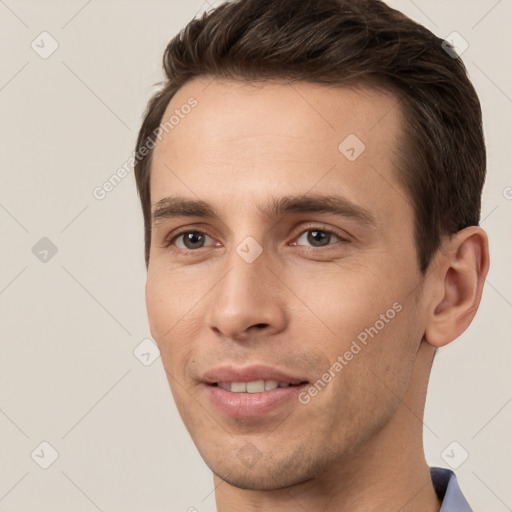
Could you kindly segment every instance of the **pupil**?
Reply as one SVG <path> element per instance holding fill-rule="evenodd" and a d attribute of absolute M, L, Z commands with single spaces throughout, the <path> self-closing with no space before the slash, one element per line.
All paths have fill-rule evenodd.
<path fill-rule="evenodd" d="M 320 242 L 319 246 L 327 245 L 330 240 L 330 233 L 326 233 L 322 231 L 318 230 L 313 230 L 309 232 L 308 237 L 308 242 L 312 244 L 313 245 L 317 245 L 317 242 Z"/>
<path fill-rule="evenodd" d="M 189 248 L 195 248 L 200 247 L 203 240 L 201 239 L 203 238 L 201 234 L 197 233 L 187 233 L 184 240 L 185 240 L 185 245 Z"/>

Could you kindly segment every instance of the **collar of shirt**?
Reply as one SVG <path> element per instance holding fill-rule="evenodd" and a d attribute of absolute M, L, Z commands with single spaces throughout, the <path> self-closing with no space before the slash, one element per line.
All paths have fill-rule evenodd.
<path fill-rule="evenodd" d="M 439 498 L 443 502 L 439 512 L 473 512 L 470 506 L 461 491 L 455 473 L 448 469 L 435 467 L 431 467 L 430 470 L 432 480 L 434 488 Z"/>

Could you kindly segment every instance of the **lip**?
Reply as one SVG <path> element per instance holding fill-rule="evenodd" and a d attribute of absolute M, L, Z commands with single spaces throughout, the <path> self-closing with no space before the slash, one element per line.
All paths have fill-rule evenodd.
<path fill-rule="evenodd" d="M 246 382 L 260 380 L 275 380 L 281 382 L 287 382 L 296 385 L 309 380 L 300 376 L 294 375 L 276 368 L 264 365 L 252 365 L 244 367 L 224 366 L 211 369 L 205 372 L 201 380 L 207 384 L 212 384 L 220 382 Z"/>
<path fill-rule="evenodd" d="M 230 366 L 219 367 L 206 371 L 202 378 L 204 390 L 210 401 L 220 412 L 227 416 L 241 418 L 252 418 L 259 417 L 269 414 L 293 399 L 298 403 L 297 396 L 308 384 L 308 380 L 279 369 L 263 365 L 253 365 L 241 368 Z M 248 382 L 257 380 L 275 380 L 281 382 L 290 382 L 292 386 L 255 393 L 241 393 L 231 392 L 214 385 L 219 382 Z"/>
<path fill-rule="evenodd" d="M 211 403 L 223 414 L 231 417 L 242 418 L 252 418 L 264 416 L 276 410 L 287 402 L 295 400 L 298 405 L 298 394 L 309 384 L 305 384 L 284 388 L 278 388 L 271 390 L 258 393 L 241 393 L 231 392 L 217 386 L 209 384 L 204 384 L 204 389 Z"/>

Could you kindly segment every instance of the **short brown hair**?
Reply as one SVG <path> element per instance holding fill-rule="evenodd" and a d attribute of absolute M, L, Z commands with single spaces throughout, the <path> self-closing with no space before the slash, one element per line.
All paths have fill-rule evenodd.
<path fill-rule="evenodd" d="M 367 83 L 394 92 L 405 114 L 403 132 L 406 136 L 400 151 L 400 180 L 408 192 L 415 214 L 415 239 L 420 270 L 424 273 L 440 245 L 441 237 L 479 223 L 482 191 L 486 169 L 486 153 L 482 125 L 481 107 L 475 90 L 468 78 L 464 64 L 452 51 L 446 51 L 446 43 L 424 27 L 378 0 L 237 0 L 227 2 L 191 22 L 169 42 L 164 54 L 163 63 L 166 76 L 163 88 L 150 99 L 136 144 L 135 178 L 142 205 L 145 227 L 145 258 L 148 265 L 151 239 L 151 221 L 150 174 L 152 150 L 147 151 L 148 141 L 153 141 L 167 106 L 178 89 L 195 77 L 210 76 L 248 82 L 277 79 L 330 85 Z M 140 153 L 145 146 L 144 158 Z"/>

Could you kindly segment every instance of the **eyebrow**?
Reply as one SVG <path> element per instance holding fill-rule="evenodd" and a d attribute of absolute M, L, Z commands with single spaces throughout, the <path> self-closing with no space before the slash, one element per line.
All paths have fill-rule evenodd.
<path fill-rule="evenodd" d="M 376 219 L 368 210 L 343 197 L 334 195 L 306 194 L 297 196 L 272 197 L 264 207 L 257 210 L 264 216 L 270 218 L 296 213 L 330 213 L 345 218 L 353 219 L 369 227 L 376 226 Z M 154 206 L 152 216 L 152 225 L 154 226 L 163 221 L 179 217 L 198 217 L 213 220 L 221 220 L 220 216 L 215 208 L 202 200 L 191 199 L 181 196 L 169 196 L 158 201 Z"/>

